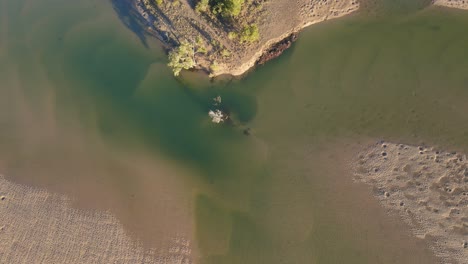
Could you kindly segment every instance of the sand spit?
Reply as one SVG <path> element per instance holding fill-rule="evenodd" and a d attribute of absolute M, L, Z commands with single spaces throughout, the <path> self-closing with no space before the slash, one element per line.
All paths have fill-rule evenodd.
<path fill-rule="evenodd" d="M 163 250 L 147 250 L 128 236 L 119 221 L 108 212 L 84 211 L 71 208 L 70 201 L 67 197 L 12 183 L 0 175 L 0 263 L 159 263 L 191 263 L 191 250 L 189 241 L 181 237 L 173 238 L 173 243 Z"/>
<path fill-rule="evenodd" d="M 468 0 L 435 0 L 434 3 L 436 5 L 462 9 L 468 10 Z"/>
<path fill-rule="evenodd" d="M 258 27 L 260 34 L 260 39 L 252 43 L 243 43 L 236 39 L 229 38 L 229 33 L 236 32 L 240 30 L 202 14 L 198 14 L 193 7 L 197 1 L 191 0 L 165 1 L 163 5 L 152 7 L 145 4 L 148 0 L 135 0 L 135 9 L 146 22 L 148 31 L 154 35 L 170 48 L 177 46 L 183 39 L 195 44 L 198 37 L 207 51 L 195 54 L 196 68 L 209 72 L 212 77 L 225 74 L 237 76 L 242 75 L 256 64 L 263 54 L 269 52 L 278 43 L 289 37 L 293 34 L 310 25 L 349 14 L 359 9 L 359 4 L 357 0 L 254 0 L 246 1 L 241 14 L 236 20 L 241 20 L 244 25 L 255 23 Z"/>
<path fill-rule="evenodd" d="M 201 70 L 209 73 L 211 77 L 227 74 L 226 75 L 240 76 L 256 65 L 265 63 L 265 58 L 277 58 L 284 50 L 284 41 L 296 35 L 305 27 L 328 20 L 345 16 L 358 10 L 360 6 L 360 0 L 253 0 L 245 1 L 241 14 L 234 19 L 241 22 L 233 25 L 227 22 L 194 10 L 197 0 L 164 0 L 162 5 L 157 6 L 150 0 L 130 0 L 134 2 L 135 12 L 145 24 L 146 31 L 160 40 L 168 51 L 176 47 L 182 42 L 186 41 L 195 45 L 194 50 L 204 50 L 194 54 L 195 69 Z M 252 23 L 258 26 L 260 36 L 259 40 L 252 43 L 239 41 L 238 37 L 233 37 L 229 34 L 242 32 L 240 25 L 251 25 Z M 443 6 L 462 9 L 468 9 L 468 0 L 433 0 L 433 4 Z M 276 52 L 276 56 L 270 56 L 271 52 Z"/>
<path fill-rule="evenodd" d="M 468 263 L 468 162 L 465 155 L 452 152 L 444 152 L 434 148 L 380 142 L 363 150 L 353 162 L 355 179 L 360 182 L 367 183 L 373 187 L 375 196 L 392 213 L 398 213 L 412 228 L 414 235 L 419 238 L 429 240 L 436 255 L 444 259 L 444 263 Z"/>

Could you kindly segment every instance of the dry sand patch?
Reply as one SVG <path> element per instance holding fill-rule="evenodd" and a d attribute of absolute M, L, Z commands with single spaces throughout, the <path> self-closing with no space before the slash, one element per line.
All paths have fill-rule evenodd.
<path fill-rule="evenodd" d="M 434 3 L 436 5 L 445 6 L 453 8 L 465 9 L 468 10 L 468 0 L 435 0 Z"/>
<path fill-rule="evenodd" d="M 414 146 L 384 142 L 380 142 L 364 149 L 353 162 L 355 179 L 360 182 L 366 183 L 372 186 L 376 197 L 390 212 L 399 214 L 412 228 L 413 234 L 419 238 L 429 240 L 436 255 L 444 259 L 445 263 L 468 263 L 468 163 L 466 155 L 454 152 L 445 152 L 432 147 Z"/>

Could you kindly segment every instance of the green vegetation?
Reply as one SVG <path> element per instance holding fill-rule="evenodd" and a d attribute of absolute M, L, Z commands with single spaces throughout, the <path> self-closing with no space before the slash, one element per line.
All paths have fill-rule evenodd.
<path fill-rule="evenodd" d="M 179 7 L 181 3 L 180 4 L 179 0 L 174 0 L 172 3 L 172 7 L 176 7 L 175 8 Z"/>
<path fill-rule="evenodd" d="M 196 49 L 196 53 L 201 53 L 206 54 L 208 52 L 206 46 L 205 42 L 204 41 L 201 36 L 197 36 L 196 39 L 195 44 Z"/>
<path fill-rule="evenodd" d="M 210 7 L 209 2 L 209 0 L 200 0 L 197 4 L 195 8 L 195 9 L 198 13 L 205 12 L 209 11 Z"/>
<path fill-rule="evenodd" d="M 236 39 L 238 36 L 239 35 L 235 32 L 229 32 L 228 34 L 228 38 L 231 40 Z"/>
<path fill-rule="evenodd" d="M 201 35 L 200 33 L 196 35 L 181 36 L 182 40 L 177 47 L 173 48 L 169 53 L 169 57 L 168 66 L 172 69 L 175 76 L 178 76 L 182 70 L 186 70 L 194 68 L 198 65 L 202 68 L 207 68 L 211 73 L 218 72 L 220 68 L 224 63 L 232 58 L 233 54 L 229 47 L 224 46 L 217 37 Z M 194 9 L 198 13 L 203 14 L 204 18 L 209 18 L 213 20 L 217 20 L 221 24 L 228 24 L 226 27 L 233 31 L 226 32 L 229 39 L 237 43 L 253 43 L 259 39 L 259 32 L 258 27 L 255 22 L 246 22 L 248 21 L 256 21 L 250 17 L 247 11 L 252 10 L 253 0 L 196 0 Z M 181 0 L 143 0 L 144 4 L 151 14 L 157 16 L 159 13 L 181 5 Z M 165 31 L 164 27 L 160 27 L 160 22 L 155 22 L 155 28 L 163 28 L 162 31 Z"/>
<path fill-rule="evenodd" d="M 219 69 L 219 65 L 217 61 L 213 61 L 213 62 L 210 66 L 210 71 L 213 73 L 218 71 Z"/>
<path fill-rule="evenodd" d="M 219 48 L 221 45 L 221 43 L 215 39 L 212 39 L 210 42 L 214 49 L 219 49 Z"/>
<path fill-rule="evenodd" d="M 244 26 L 241 32 L 240 37 L 240 41 L 243 42 L 249 42 L 251 43 L 256 41 L 259 40 L 260 37 L 258 27 L 256 24 L 254 24 L 250 25 Z"/>
<path fill-rule="evenodd" d="M 215 15 L 220 15 L 224 17 L 235 17 L 239 15 L 242 9 L 243 3 L 244 5 L 245 0 L 200 0 L 196 5 L 195 9 L 198 13 L 211 11 Z"/>
<path fill-rule="evenodd" d="M 194 56 L 195 54 L 193 45 L 187 41 L 183 41 L 178 47 L 172 50 L 169 54 L 169 61 L 168 66 L 172 68 L 175 76 L 179 76 L 181 69 L 190 69 L 196 66 Z"/>
<path fill-rule="evenodd" d="M 227 58 L 231 56 L 231 52 L 225 48 L 221 50 L 221 56 L 225 58 Z"/>
<path fill-rule="evenodd" d="M 213 13 L 216 14 L 221 14 L 222 16 L 229 17 L 235 17 L 239 15 L 242 8 L 243 3 L 244 5 L 244 0 L 218 0 L 214 6 L 213 7 Z"/>

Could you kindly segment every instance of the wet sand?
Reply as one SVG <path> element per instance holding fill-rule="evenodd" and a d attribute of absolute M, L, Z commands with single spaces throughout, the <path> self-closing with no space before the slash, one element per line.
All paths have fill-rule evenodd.
<path fill-rule="evenodd" d="M 12 183 L 0 175 L 0 263 L 185 263 L 191 263 L 191 243 L 183 237 L 174 237 L 167 247 L 156 250 L 152 249 L 144 249 L 140 243 L 132 239 L 115 216 L 108 212 L 75 209 L 71 207 L 71 200 L 67 197 L 42 190 Z"/>
<path fill-rule="evenodd" d="M 340 186 L 321 192 L 328 170 L 307 166 L 314 157 L 298 161 L 304 155 L 296 150 L 307 142 L 311 144 L 322 134 L 342 136 L 350 131 L 365 134 L 403 134 L 396 128 L 425 133 L 425 137 L 464 140 L 466 96 L 462 84 L 466 62 L 457 59 L 463 57 L 466 40 L 459 35 L 465 25 L 441 19 L 444 30 L 427 32 L 414 24 L 389 25 L 362 32 L 361 26 L 328 24 L 310 28 L 295 49 L 234 87 L 215 90 L 213 96 L 199 96 L 209 101 L 220 92 L 224 100 L 242 110 L 253 131 L 249 137 L 220 129 L 198 129 L 209 122 L 205 106 L 183 91 L 191 91 L 173 80 L 165 65 L 165 55 L 154 50 L 144 50 L 137 39 L 119 23 L 107 2 L 96 8 L 94 1 L 67 2 L 62 5 L 55 1 L 49 1 L 58 12 L 46 13 L 45 1 L 0 1 L 12 13 L 1 35 L 10 38 L 2 45 L 9 60 L 0 64 L 0 77 L 3 85 L 0 91 L 0 170 L 8 179 L 23 186 L 33 186 L 70 197 L 70 209 L 85 212 L 107 211 L 117 219 L 129 236 L 149 250 L 172 240 L 177 234 L 188 239 L 193 236 L 192 255 L 205 236 L 209 247 L 199 255 L 215 258 L 214 263 L 275 263 L 286 260 L 292 263 L 393 263 L 434 263 L 419 240 L 398 228 L 404 223 L 382 224 L 374 209 L 380 206 L 377 201 L 353 188 L 348 174 L 336 173 L 349 181 L 336 181 Z M 227 227 L 210 224 L 219 220 L 210 214 L 196 219 L 190 211 L 198 186 L 190 181 L 201 181 L 216 211 L 228 213 Z M 246 165 L 249 149 L 240 147 L 241 139 L 257 137 L 265 139 L 265 146 L 270 151 L 265 159 L 251 158 L 262 170 Z M 409 44 L 417 48 L 400 53 L 408 41 L 406 27 L 416 34 Z M 450 36 L 460 40 L 456 46 L 444 47 Z M 421 89 L 406 75 L 421 77 Z M 221 173 L 210 161 L 220 162 L 227 174 Z M 439 98 L 439 103 L 427 104 L 426 97 Z M 22 234 L 26 236 L 43 230 L 38 227 Z M 427 26 L 430 16 L 414 23 Z M 441 81 L 444 85 L 436 89 L 429 84 Z M 183 110 L 176 112 L 175 105 L 184 105 Z M 413 106 L 417 112 L 413 116 L 408 105 Z M 197 163 L 199 169 L 185 168 Z M 252 114 L 244 110 L 252 104 Z M 192 227 L 194 220 L 203 228 Z M 216 239 L 226 233 L 225 241 Z M 394 71 L 400 78 L 387 74 Z M 342 37 L 342 32 L 355 36 Z M 428 70 L 424 65 L 437 66 Z M 212 175 L 200 175 L 208 170 Z M 420 49 L 426 43 L 429 49 Z M 446 109 L 444 103 L 454 108 Z"/>
<path fill-rule="evenodd" d="M 390 213 L 399 215 L 405 222 L 411 226 L 413 234 L 418 238 L 428 241 L 436 255 L 442 258 L 445 263 L 468 263 L 468 162 L 465 154 L 443 151 L 434 147 L 404 145 L 387 142 L 381 142 L 371 145 L 362 150 L 352 164 L 356 181 L 366 183 L 373 187 L 375 196 Z"/>
<path fill-rule="evenodd" d="M 316 218 L 315 226 L 319 231 L 314 236 L 320 236 L 321 232 L 328 233 L 323 239 L 317 240 L 322 252 L 329 252 L 329 256 L 316 263 L 362 263 L 401 264 L 405 263 L 412 264 L 439 264 L 444 262 L 430 250 L 428 241 L 422 240 L 413 236 L 410 227 L 396 215 L 389 215 L 386 209 L 379 204 L 378 199 L 374 199 L 372 189 L 364 184 L 355 184 L 352 175 L 348 162 L 363 145 L 369 143 L 368 139 L 360 137 L 329 141 L 308 155 L 307 159 L 314 172 L 311 176 L 315 178 L 326 175 L 325 179 L 315 180 L 315 187 L 311 190 L 319 196 L 321 201 L 316 210 L 320 212 L 320 216 Z M 353 237 L 352 243 L 348 247 L 331 250 L 330 247 L 339 247 L 337 240 L 344 239 L 349 236 Z M 330 255 L 341 255 L 351 249 L 355 250 L 355 254 L 362 257 L 349 258 Z"/>
<path fill-rule="evenodd" d="M 114 256 L 117 263 L 126 254 L 137 260 L 144 256 L 144 250 L 154 248 L 163 250 L 172 243 L 174 237 L 183 237 L 192 243 L 191 189 L 183 180 L 191 172 L 140 143 L 133 144 L 121 139 L 122 146 L 111 142 L 102 131 L 103 113 L 108 113 L 107 102 L 84 92 L 90 83 L 99 83 L 90 76 L 81 79 L 70 75 L 69 66 L 79 72 L 75 55 L 68 48 L 81 39 L 93 43 L 94 37 L 81 38 L 83 34 L 97 31 L 106 26 L 121 45 L 126 45 L 125 54 L 132 53 L 141 44 L 124 28 L 114 28 L 120 25 L 109 3 L 96 4 L 90 1 L 60 5 L 51 1 L 21 1 L 13 2 L 0 0 L 0 99 L 0 172 L 10 182 L 1 184 L 2 195 L 19 197 L 39 195 L 39 191 L 25 186 L 42 190 L 37 199 L 41 200 L 45 196 L 56 197 L 54 201 L 41 204 L 34 208 L 21 199 L 11 208 L 8 214 L 19 213 L 18 218 L 0 216 L 0 226 L 18 226 L 10 235 L 1 237 L 8 246 L 13 238 L 18 240 L 18 248 L 36 248 L 23 238 L 33 236 L 35 243 L 43 238 L 34 238 L 35 233 L 52 232 L 53 240 L 62 241 L 58 232 L 70 230 L 77 233 L 86 232 L 86 225 L 102 237 L 121 242 L 125 247 L 116 246 L 108 249 L 109 261 Z M 15 261 L 0 261 L 0 263 L 21 263 L 21 253 L 13 246 L 1 247 L 4 257 L 16 257 Z M 19 222 L 26 215 L 20 215 L 26 210 L 31 215 L 40 215 L 37 225 Z M 53 255 L 55 250 L 52 246 L 44 246 L 29 258 Z M 85 13 L 92 18 L 77 21 L 64 19 L 68 13 L 68 7 L 76 17 Z M 26 27 L 31 30 L 24 34 L 18 17 L 28 18 L 35 27 Z M 75 241 L 63 241 L 62 252 L 74 249 L 66 247 L 86 242 L 82 237 Z M 100 232 L 98 224 L 104 219 L 112 228 L 112 233 Z M 138 240 L 139 253 L 132 254 L 132 239 Z M 121 118 L 124 114 L 114 114 L 120 118 L 118 124 L 126 128 L 131 127 Z M 53 14 L 46 12 L 48 4 L 61 11 Z M 76 217 L 75 223 L 54 224 Z M 100 240 L 96 240 L 96 255 L 101 249 Z M 103 261 L 89 259 L 93 263 L 108 263 L 102 254 Z M 95 13 L 81 10 L 92 5 Z M 78 256 L 73 253 L 68 263 L 82 263 L 71 259 Z M 94 245 L 94 236 L 89 236 L 90 247 Z M 134 135 L 129 132 L 130 136 L 124 138 L 131 142 Z M 149 58 L 152 51 L 147 50 L 144 56 Z M 118 131 L 124 133 L 128 132 L 119 126 Z M 92 48 L 99 51 L 99 44 Z M 105 51 L 113 50 L 108 45 Z M 6 185 L 15 187 L 11 191 Z M 66 232 L 63 237 L 72 236 Z M 56 198 L 64 195 L 69 198 Z M 81 83 L 75 79 L 86 80 Z M 114 253 L 120 249 L 122 253 Z M 113 89 L 118 90 L 114 84 Z"/>

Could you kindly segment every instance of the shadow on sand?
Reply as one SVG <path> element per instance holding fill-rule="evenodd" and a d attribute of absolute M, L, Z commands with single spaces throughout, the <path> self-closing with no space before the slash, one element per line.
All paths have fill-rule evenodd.
<path fill-rule="evenodd" d="M 156 37 L 166 49 L 176 45 L 179 41 L 169 18 L 166 16 L 156 7 L 155 8 L 157 15 L 151 13 L 144 5 L 142 1 L 132 0 L 110 0 L 114 9 L 122 23 L 139 37 L 144 46 L 148 47 L 146 36 Z M 162 30 L 154 24 L 165 25 L 167 29 L 166 30 Z"/>
<path fill-rule="evenodd" d="M 125 25 L 128 28 L 138 36 L 144 46 L 148 48 L 146 37 L 146 33 L 145 27 L 151 26 L 148 21 L 148 20 L 144 18 L 135 5 L 134 0 L 110 0 L 114 9 L 117 14 L 119 18 Z"/>

